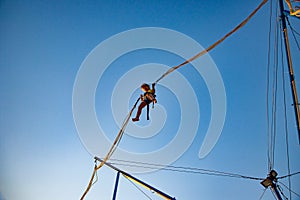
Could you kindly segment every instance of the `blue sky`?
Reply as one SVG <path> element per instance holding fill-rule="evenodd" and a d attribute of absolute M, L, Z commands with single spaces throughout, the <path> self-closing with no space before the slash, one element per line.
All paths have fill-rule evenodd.
<path fill-rule="evenodd" d="M 39 1 L 0 1 L 0 86 L 1 92 L 0 117 L 0 156 L 1 160 L 0 177 L 0 198 L 9 200 L 62 199 L 79 199 L 89 180 L 93 167 L 93 157 L 81 142 L 74 123 L 72 109 L 72 92 L 77 73 L 83 61 L 97 45 L 111 36 L 130 29 L 145 27 L 159 27 L 171 29 L 182 33 L 192 38 L 205 48 L 220 38 L 240 22 L 258 5 L 260 1 L 177 1 Z M 191 146 L 173 165 L 211 169 L 264 178 L 268 173 L 267 152 L 266 92 L 269 13 L 269 4 L 266 4 L 248 24 L 209 53 L 220 71 L 226 89 L 227 105 L 226 121 L 220 139 L 210 154 L 202 160 L 198 158 L 199 149 L 210 119 L 210 97 L 203 79 L 193 74 L 193 70 L 189 64 L 178 71 L 192 84 L 197 96 L 201 113 L 201 119 L 198 132 Z M 178 199 L 259 199 L 264 189 L 258 181 L 190 174 L 183 174 L 165 171 L 135 175 Z M 107 133 L 118 134 L 109 106 L 113 85 L 118 77 L 135 66 L 147 63 L 161 63 L 170 66 L 178 65 L 182 59 L 164 52 L 148 50 L 125 55 L 118 60 L 107 70 L 99 84 L 96 96 L 96 109 L 99 120 L 105 120 Z M 140 152 L 155 150 L 171 139 L 180 119 L 180 110 L 173 94 L 169 93 L 168 88 L 158 85 L 159 103 L 165 106 L 168 116 L 166 123 L 167 128 L 158 137 L 145 140 L 138 140 L 125 135 L 120 145 L 124 149 Z M 115 176 L 115 172 L 103 167 L 99 172 L 99 180 L 92 188 L 86 199 L 111 199 Z M 300 170 L 298 137 L 295 129 L 294 115 L 292 107 L 288 107 L 291 171 L 295 172 Z M 282 175 L 287 175 L 284 135 L 281 116 L 279 118 L 274 168 Z M 121 177 L 118 199 L 147 199 L 126 180 Z M 299 52 L 291 35 L 290 38 L 297 84 L 300 89 L 298 77 L 300 61 Z M 293 190 L 299 194 L 300 176 L 292 177 Z M 300 30 L 300 20 L 289 18 L 295 30 Z M 287 105 L 292 104 L 290 90 L 287 82 Z M 262 199 L 274 199 L 269 190 Z M 278 115 L 282 114 L 282 107 L 278 107 Z M 160 199 L 149 192 L 152 199 Z M 277 104 L 283 103 L 280 96 Z M 119 71 L 120 64 L 126 66 Z M 286 81 L 289 78 L 285 70 Z M 133 80 L 141 83 L 145 80 Z M 279 89 L 279 96 L 283 93 Z M 109 135 L 111 139 L 115 136 Z"/>

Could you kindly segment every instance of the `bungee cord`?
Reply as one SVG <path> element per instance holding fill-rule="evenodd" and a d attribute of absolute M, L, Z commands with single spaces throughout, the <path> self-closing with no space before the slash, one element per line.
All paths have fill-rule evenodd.
<path fill-rule="evenodd" d="M 93 185 L 93 181 L 96 174 L 97 170 L 99 170 L 104 164 L 112 155 L 116 149 L 118 145 L 119 144 L 122 137 L 130 119 L 133 112 L 136 107 L 137 103 L 139 102 L 140 98 L 138 98 L 135 103 L 131 110 L 130 111 L 125 119 L 119 132 L 113 143 L 113 144 L 109 151 L 103 160 L 97 167 L 96 163 L 93 171 L 92 176 L 87 187 L 87 188 L 80 199 L 81 200 L 83 200 L 86 195 L 89 191 L 92 185 Z"/>
<path fill-rule="evenodd" d="M 197 54 L 189 59 L 178 65 L 173 67 L 168 70 L 157 79 L 154 83 L 155 84 L 177 69 L 183 66 L 204 55 L 208 52 L 213 49 L 238 30 L 244 26 L 257 12 L 268 0 L 263 0 L 254 11 L 250 13 L 250 15 L 234 28 L 223 37 L 214 43 L 206 49 Z M 130 120 L 132 114 L 136 106 L 140 99 L 139 97 L 126 117 L 119 132 L 112 145 L 102 162 L 97 166 L 96 164 L 95 166 L 92 175 L 92 176 L 87 187 L 80 200 L 84 200 L 84 199 L 86 195 L 89 191 L 93 184 L 93 181 L 95 176 L 97 172 L 110 158 L 113 154 L 116 149 L 117 149 L 118 145 L 120 142 L 124 132 Z M 254 177 L 240 176 L 242 178 L 247 178 L 251 179 Z M 227 174 L 226 176 L 238 176 L 236 175 L 230 174 L 232 175 Z M 222 174 L 225 176 L 225 173 Z"/>
<path fill-rule="evenodd" d="M 245 19 L 233 29 L 229 32 L 223 37 L 214 43 L 206 49 L 200 52 L 189 59 L 178 65 L 173 67 L 168 70 L 162 75 L 154 82 L 155 84 L 162 80 L 165 77 L 174 71 L 183 66 L 204 55 L 217 46 L 234 33 L 245 25 L 257 12 L 268 0 L 263 0 L 255 10 Z"/>

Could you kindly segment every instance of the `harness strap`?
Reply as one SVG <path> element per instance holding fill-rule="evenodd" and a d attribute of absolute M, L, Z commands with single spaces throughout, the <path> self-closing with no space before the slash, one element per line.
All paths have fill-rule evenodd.
<path fill-rule="evenodd" d="M 147 120 L 149 120 L 149 104 L 147 104 Z"/>

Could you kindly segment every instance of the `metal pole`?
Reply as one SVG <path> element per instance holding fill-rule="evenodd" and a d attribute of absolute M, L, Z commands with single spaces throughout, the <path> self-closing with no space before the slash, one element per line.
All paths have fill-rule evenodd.
<path fill-rule="evenodd" d="M 266 188 L 270 187 L 275 196 L 277 200 L 283 200 L 277 188 L 277 175 L 278 175 L 276 171 L 275 170 L 271 170 L 267 177 L 262 181 L 261 182 L 262 185 Z"/>
<path fill-rule="evenodd" d="M 156 193 L 163 198 L 167 200 L 177 200 L 173 197 L 172 197 L 165 193 L 157 189 L 142 181 L 125 172 L 110 164 L 105 162 L 104 164 L 113 169 L 119 172 L 125 177 L 131 180 L 152 191 Z M 97 157 L 93 157 L 100 162 L 103 162 L 103 160 Z"/>
<path fill-rule="evenodd" d="M 272 183 L 270 187 L 271 187 L 271 189 L 274 193 L 277 199 L 278 200 L 283 200 L 277 188 L 277 185 L 274 183 Z"/>
<path fill-rule="evenodd" d="M 112 200 L 116 200 L 116 196 L 118 187 L 119 180 L 120 172 L 117 172 L 116 180 L 114 190 L 113 196 Z"/>
<path fill-rule="evenodd" d="M 299 103 L 298 99 L 296 86 L 294 74 L 294 70 L 293 69 L 291 56 L 289 42 L 286 24 L 286 17 L 284 13 L 284 11 L 283 0 L 279 0 L 280 10 L 281 20 L 283 31 L 284 41 L 286 53 L 288 67 L 289 69 L 290 82 L 291 86 L 293 99 L 293 103 L 295 114 L 297 126 L 298 136 L 299 144 L 300 142 L 300 116 Z"/>

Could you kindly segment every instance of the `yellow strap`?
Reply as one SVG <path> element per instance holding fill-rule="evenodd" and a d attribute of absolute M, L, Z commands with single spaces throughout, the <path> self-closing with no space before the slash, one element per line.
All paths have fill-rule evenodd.
<path fill-rule="evenodd" d="M 152 89 L 150 89 L 146 92 L 151 93 L 153 94 L 154 92 L 154 90 Z"/>
<path fill-rule="evenodd" d="M 299 9 L 295 11 L 294 10 L 290 1 L 291 0 L 285 0 L 288 6 L 290 11 L 290 15 L 298 17 L 300 17 L 300 9 Z"/>
<path fill-rule="evenodd" d="M 97 171 L 97 165 L 96 167 L 95 165 L 94 170 L 92 174 L 92 176 L 90 180 L 87 188 L 84 193 L 80 199 L 81 200 L 83 200 L 86 195 L 90 189 L 93 184 L 93 182 L 95 175 Z"/>
<path fill-rule="evenodd" d="M 122 137 L 128 123 L 130 119 L 134 109 L 135 109 L 138 102 L 139 102 L 140 98 L 138 98 L 134 105 L 128 114 L 122 125 L 122 126 L 117 136 L 114 141 L 112 146 L 107 154 L 103 160 L 99 165 L 94 167 L 94 170 L 91 178 L 87 187 L 80 200 L 83 200 L 86 195 L 90 189 L 93 184 L 93 181 L 97 171 L 98 170 L 103 166 L 105 162 L 107 162 L 112 155 L 116 149 Z"/>
<path fill-rule="evenodd" d="M 268 0 L 263 0 L 257 8 L 244 20 L 232 30 L 223 37 L 213 44 L 206 49 L 197 54 L 184 62 L 178 65 L 173 67 L 168 70 L 159 78 L 154 82 L 157 83 L 161 80 L 166 76 L 174 71 L 179 68 L 187 64 L 205 54 L 214 48 L 218 45 L 235 32 L 246 24 L 256 13 Z"/>

